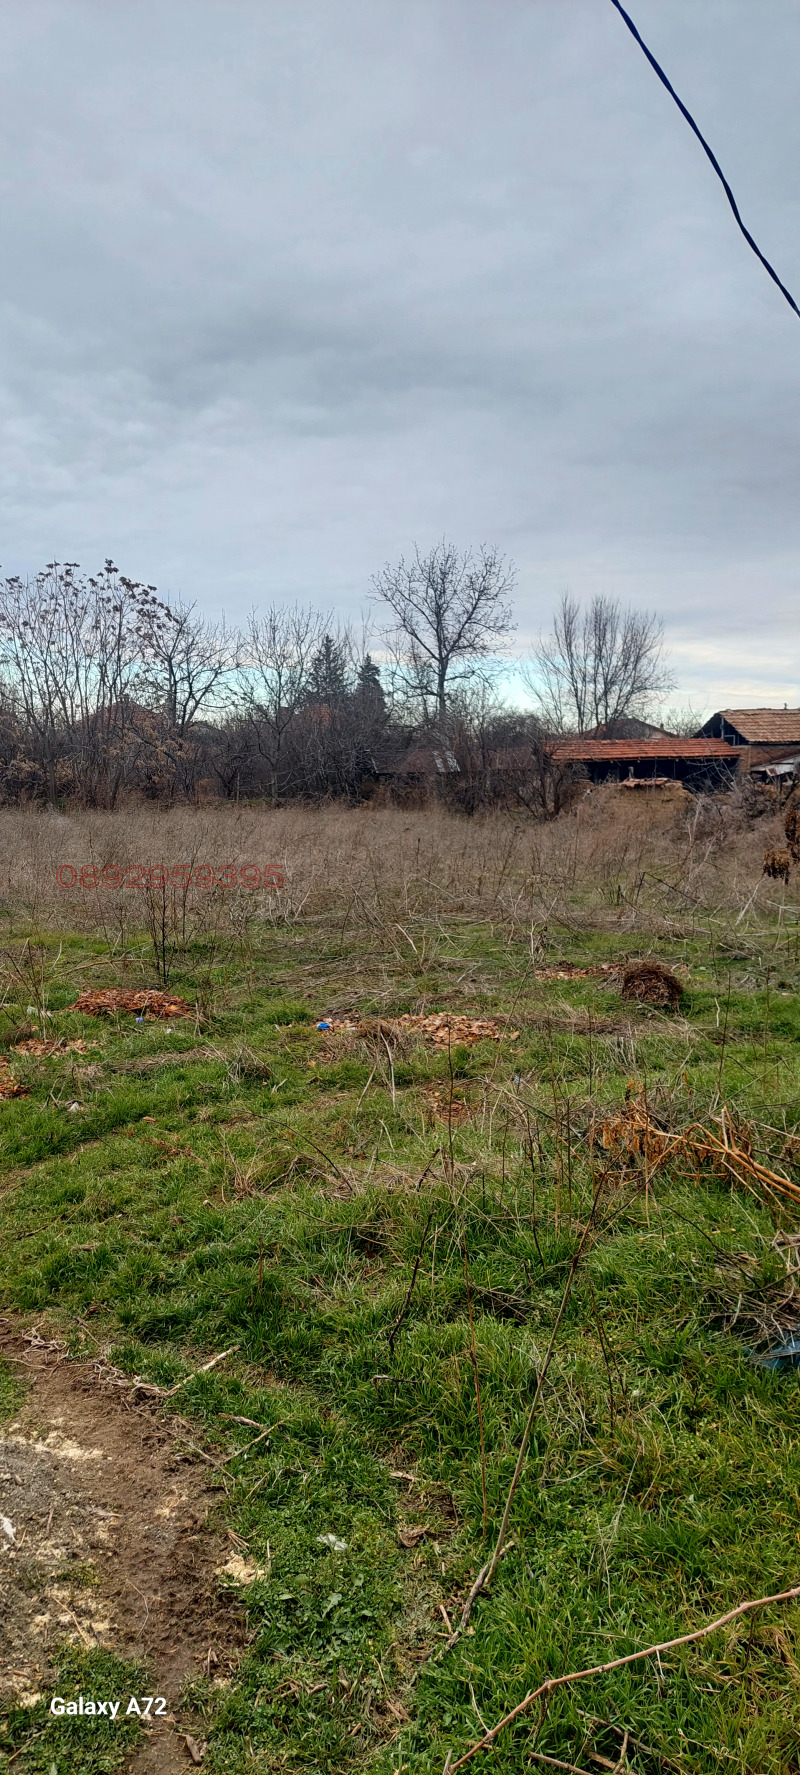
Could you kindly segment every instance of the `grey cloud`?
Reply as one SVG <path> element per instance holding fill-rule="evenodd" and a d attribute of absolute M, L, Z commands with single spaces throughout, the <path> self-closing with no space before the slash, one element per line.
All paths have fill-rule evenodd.
<path fill-rule="evenodd" d="M 787 635 L 797 598 L 799 326 L 745 248 L 706 161 L 606 0 L 173 0 L 110 8 L 101 0 L 0 2 L 6 60 L 0 249 L 4 261 L 2 555 L 6 567 L 34 567 L 54 553 L 91 564 L 110 552 L 132 573 L 236 612 L 256 597 L 309 596 L 354 612 L 376 567 L 415 538 L 495 541 L 518 558 L 520 636 L 535 633 L 563 584 L 582 595 L 607 589 L 663 610 L 687 690 L 697 699 L 723 691 L 731 675 L 800 699 L 800 662 Z M 800 287 L 797 85 L 800 17 L 772 0 L 631 0 L 637 20 L 700 119 L 735 185 L 745 217 L 790 286 Z"/>

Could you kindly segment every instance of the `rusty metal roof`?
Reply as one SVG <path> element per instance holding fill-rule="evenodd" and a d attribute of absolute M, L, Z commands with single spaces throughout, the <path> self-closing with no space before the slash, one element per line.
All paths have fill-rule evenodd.
<path fill-rule="evenodd" d="M 800 709 L 784 709 L 754 708 L 750 709 L 727 709 L 720 712 L 723 719 L 740 734 L 746 742 L 785 745 L 794 745 L 800 743 Z"/>
<path fill-rule="evenodd" d="M 660 739 L 634 740 L 593 740 L 578 738 L 557 743 L 552 756 L 561 761 L 634 763 L 645 759 L 726 759 L 736 763 L 736 748 L 726 741 L 703 738 L 686 738 L 678 736 L 668 736 Z"/>

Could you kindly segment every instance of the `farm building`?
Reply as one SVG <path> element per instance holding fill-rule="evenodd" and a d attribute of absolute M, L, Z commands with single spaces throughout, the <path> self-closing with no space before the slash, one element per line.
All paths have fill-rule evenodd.
<path fill-rule="evenodd" d="M 698 737 L 722 739 L 737 749 L 739 773 L 765 776 L 793 776 L 800 770 L 800 709 L 753 708 L 749 709 L 728 709 L 716 712 L 698 731 Z"/>
<path fill-rule="evenodd" d="M 713 714 L 698 731 L 697 737 L 727 740 L 732 746 L 756 748 L 771 747 L 800 748 L 800 709 L 751 708 L 747 709 L 726 709 Z"/>
<path fill-rule="evenodd" d="M 622 781 L 626 779 L 665 778 L 682 782 L 692 789 L 717 789 L 730 787 L 739 762 L 737 751 L 723 738 L 661 735 L 644 739 L 609 739 L 581 737 L 557 742 L 553 749 L 554 762 L 580 764 L 593 782 Z"/>

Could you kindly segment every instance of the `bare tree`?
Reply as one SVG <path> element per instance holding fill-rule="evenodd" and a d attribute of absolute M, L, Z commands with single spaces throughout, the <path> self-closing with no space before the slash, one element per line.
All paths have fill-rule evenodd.
<path fill-rule="evenodd" d="M 126 770 L 132 699 L 139 683 L 148 634 L 158 632 L 166 613 L 153 588 L 120 575 L 110 559 L 99 574 L 84 578 L 77 565 L 52 562 L 31 581 L 14 576 L 0 583 L 0 667 L 13 690 L 28 736 L 44 775 L 49 800 L 55 802 L 60 769 L 63 785 L 87 801 L 114 803 Z"/>
<path fill-rule="evenodd" d="M 324 626 L 322 618 L 313 608 L 272 606 L 263 613 L 251 612 L 240 676 L 240 692 L 257 753 L 265 762 L 269 775 L 272 800 L 277 801 L 282 786 L 288 735 L 310 692 L 312 668 L 323 638 Z"/>
<path fill-rule="evenodd" d="M 622 608 L 618 600 L 597 595 L 585 609 L 570 595 L 564 592 L 557 609 L 551 635 L 540 638 L 524 677 L 535 697 L 542 720 L 553 731 L 584 731 L 628 717 L 644 717 L 655 699 L 673 687 L 674 679 L 665 661 L 663 623 L 656 615 Z"/>
<path fill-rule="evenodd" d="M 179 599 L 175 605 L 161 605 L 152 615 L 145 628 L 144 641 L 148 663 L 146 681 L 153 705 L 163 713 L 172 732 L 182 740 L 202 709 L 206 712 L 220 694 L 226 679 L 238 662 L 241 643 L 237 634 L 227 629 L 224 621 L 215 624 L 198 615 L 194 604 L 185 604 Z"/>
<path fill-rule="evenodd" d="M 400 668 L 408 690 L 420 705 L 426 720 L 434 714 L 441 724 L 447 719 L 449 683 L 472 675 L 475 660 L 491 656 L 515 625 L 509 600 L 515 581 L 514 570 L 496 550 L 484 546 L 477 552 L 460 553 L 444 540 L 423 557 L 415 545 L 413 559 L 385 567 L 372 581 L 374 595 L 392 613 L 384 636 L 392 658 Z"/>
<path fill-rule="evenodd" d="M 139 729 L 142 739 L 157 755 L 153 761 L 161 778 L 165 770 L 178 793 L 187 798 L 196 793 L 198 780 L 208 767 L 209 724 L 225 702 L 225 690 L 238 664 L 242 645 L 240 634 L 220 622 L 210 621 L 198 613 L 195 605 L 178 599 L 175 604 L 152 607 L 143 632 L 144 665 L 140 686 L 148 708 L 140 711 Z M 154 727 L 151 710 L 161 719 Z"/>

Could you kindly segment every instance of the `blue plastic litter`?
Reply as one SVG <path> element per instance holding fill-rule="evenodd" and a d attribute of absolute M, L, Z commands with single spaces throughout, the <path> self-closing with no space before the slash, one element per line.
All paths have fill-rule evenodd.
<path fill-rule="evenodd" d="M 323 1020 L 319 1022 L 315 1027 L 319 1030 L 330 1030 L 332 1026 L 328 1021 Z"/>
<path fill-rule="evenodd" d="M 800 1328 L 790 1335 L 785 1344 L 760 1354 L 752 1354 L 751 1359 L 755 1364 L 776 1371 L 800 1368 Z"/>

